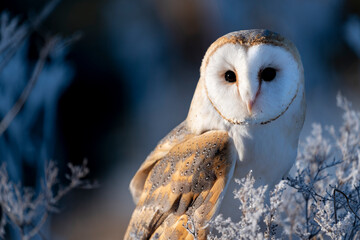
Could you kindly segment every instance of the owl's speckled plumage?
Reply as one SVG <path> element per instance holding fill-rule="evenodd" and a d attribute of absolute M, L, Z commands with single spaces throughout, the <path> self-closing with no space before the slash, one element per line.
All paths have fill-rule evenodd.
<path fill-rule="evenodd" d="M 187 223 L 186 219 L 190 216 L 194 222 L 196 228 L 201 229 L 205 222 L 213 216 L 219 196 L 225 186 L 232 164 L 231 151 L 227 132 L 223 131 L 209 131 L 204 134 L 188 138 L 181 143 L 176 145 L 162 158 L 154 165 L 148 175 L 141 195 L 138 202 L 130 223 L 128 233 L 143 239 L 156 236 L 161 236 L 161 239 L 168 239 L 171 235 L 173 239 L 182 239 L 188 232 L 178 231 L 183 228 L 182 224 Z M 176 131 L 163 141 L 165 144 L 170 138 L 185 137 L 180 135 L 172 135 L 178 132 Z M 205 229 L 198 231 L 198 236 L 203 236 Z M 181 130 L 183 126 L 181 124 L 178 129 Z"/>
<path fill-rule="evenodd" d="M 278 34 L 265 30 L 246 30 L 228 34 L 220 38 L 210 46 L 202 62 L 200 79 L 193 98 L 187 119 L 166 136 L 144 162 L 130 183 L 130 189 L 136 205 L 124 239 L 194 239 L 194 234 L 199 239 L 206 239 L 207 230 L 206 225 L 218 210 L 226 215 L 239 208 L 233 201 L 232 192 L 226 194 L 226 188 L 232 185 L 231 179 L 244 177 L 251 170 L 260 184 L 267 184 L 271 187 L 287 173 L 295 159 L 299 134 L 303 124 L 305 113 L 304 78 L 300 57 L 294 45 Z M 260 76 L 264 68 L 276 68 L 276 79 L 271 82 L 264 82 Z M 236 82 L 231 83 L 224 81 L 224 73 L 230 70 L 236 73 Z M 221 201 L 226 202 L 220 207 Z"/>

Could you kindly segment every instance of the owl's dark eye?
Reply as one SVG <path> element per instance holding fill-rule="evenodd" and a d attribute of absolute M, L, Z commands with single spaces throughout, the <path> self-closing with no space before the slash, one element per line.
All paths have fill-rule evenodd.
<path fill-rule="evenodd" d="M 272 81 L 276 76 L 276 70 L 273 68 L 268 67 L 264 69 L 260 72 L 260 79 L 261 79 L 265 81 Z"/>
<path fill-rule="evenodd" d="M 236 80 L 236 75 L 232 70 L 231 72 L 230 70 L 226 72 L 225 75 L 225 80 L 229 82 L 235 82 Z"/>

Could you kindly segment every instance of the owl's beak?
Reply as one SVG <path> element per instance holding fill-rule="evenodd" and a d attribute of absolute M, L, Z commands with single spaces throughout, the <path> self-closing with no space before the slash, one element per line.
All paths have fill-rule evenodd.
<path fill-rule="evenodd" d="M 260 91 L 260 83 L 257 81 L 251 81 L 251 76 L 247 76 L 243 78 L 244 80 L 240 83 L 239 84 L 238 89 L 245 108 L 246 108 L 249 116 L 253 116 L 253 109 L 258 96 Z"/>
<path fill-rule="evenodd" d="M 255 101 L 248 101 L 247 104 L 247 109 L 249 114 L 252 115 L 252 109 L 254 102 Z"/>

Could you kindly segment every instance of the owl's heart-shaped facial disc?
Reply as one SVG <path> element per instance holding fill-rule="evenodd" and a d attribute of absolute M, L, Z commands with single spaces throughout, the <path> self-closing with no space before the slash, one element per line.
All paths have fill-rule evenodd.
<path fill-rule="evenodd" d="M 204 59 L 201 71 L 207 96 L 214 108 L 224 119 L 233 124 L 266 124 L 280 117 L 285 113 L 297 95 L 300 83 L 303 79 L 303 73 L 301 61 L 296 49 L 291 43 L 278 35 L 274 33 L 268 33 L 268 38 L 264 37 L 261 41 L 252 41 L 251 35 L 248 39 L 240 37 L 240 32 L 226 35 L 215 42 L 209 49 Z"/>

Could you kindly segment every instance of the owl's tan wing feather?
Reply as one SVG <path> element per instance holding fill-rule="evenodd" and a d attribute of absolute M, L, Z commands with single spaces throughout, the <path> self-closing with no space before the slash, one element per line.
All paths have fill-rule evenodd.
<path fill-rule="evenodd" d="M 176 145 L 194 136 L 194 135 L 190 133 L 186 125 L 186 120 L 176 127 L 160 141 L 154 150 L 148 156 L 140 167 L 131 181 L 130 185 L 130 189 L 134 202 L 137 203 L 143 191 L 144 185 L 147 177 L 149 173 L 156 163 L 167 154 L 170 150 L 172 148 Z"/>
<path fill-rule="evenodd" d="M 190 137 L 172 147 L 171 150 L 155 163 L 148 173 L 142 192 L 129 224 L 125 237 L 125 239 L 193 239 L 195 234 L 198 239 L 206 239 L 206 224 L 213 216 L 218 206 L 219 200 L 231 174 L 231 170 L 234 163 L 231 151 L 230 139 L 227 132 L 223 131 L 209 131 L 197 136 Z"/>

